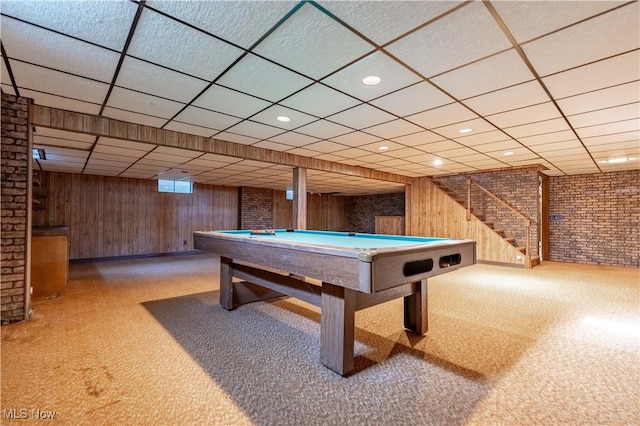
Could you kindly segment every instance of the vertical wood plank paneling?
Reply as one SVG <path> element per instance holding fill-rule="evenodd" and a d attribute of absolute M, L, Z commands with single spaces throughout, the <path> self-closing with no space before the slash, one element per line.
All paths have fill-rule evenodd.
<path fill-rule="evenodd" d="M 293 200 L 287 200 L 285 191 L 273 190 L 273 213 L 274 227 L 283 229 L 292 228 L 294 227 L 293 222 Z"/>
<path fill-rule="evenodd" d="M 411 186 L 411 211 L 407 220 L 411 222 L 407 226 L 412 235 L 471 239 L 477 241 L 477 259 L 484 261 L 524 265 L 524 257 L 518 261 L 515 256 L 522 255 L 516 249 L 477 218 L 472 216 L 470 221 L 466 221 L 466 209 L 425 178 L 416 178 Z"/>

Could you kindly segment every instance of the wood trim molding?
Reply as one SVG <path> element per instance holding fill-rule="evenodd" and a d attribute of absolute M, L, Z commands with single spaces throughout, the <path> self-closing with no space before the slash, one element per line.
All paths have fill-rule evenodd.
<path fill-rule="evenodd" d="M 309 169 L 371 179 L 407 184 L 411 183 L 411 177 L 380 171 L 358 166 L 354 166 L 267 149 L 199 136 L 132 123 L 94 115 L 38 105 L 34 105 L 34 112 L 32 125 L 37 126 L 93 135 L 173 147 L 240 158 Z"/>

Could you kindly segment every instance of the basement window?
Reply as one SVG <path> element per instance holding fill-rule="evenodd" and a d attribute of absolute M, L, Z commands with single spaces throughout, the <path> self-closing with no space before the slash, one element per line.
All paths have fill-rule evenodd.
<path fill-rule="evenodd" d="M 165 192 L 180 193 L 189 194 L 193 193 L 193 182 L 187 181 L 179 181 L 162 179 L 158 179 L 158 192 Z"/>

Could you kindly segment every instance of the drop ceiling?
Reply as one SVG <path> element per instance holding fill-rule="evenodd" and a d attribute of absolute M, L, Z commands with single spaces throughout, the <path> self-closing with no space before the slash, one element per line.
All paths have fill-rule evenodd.
<path fill-rule="evenodd" d="M 36 104 L 74 111 L 412 177 L 475 172 L 490 169 L 539 165 L 551 176 L 640 169 L 640 14 L 638 1 L 313 1 L 19 1 L 1 0 L 2 92 L 33 98 Z M 148 179 L 163 177 L 212 184 L 283 189 L 291 186 L 291 167 L 200 152 L 37 127 L 34 139 L 35 147 L 45 149 L 47 159 L 39 162 L 44 170 Z M 308 187 L 312 192 L 351 194 L 403 191 L 402 185 L 310 170 Z M 379 85 L 364 86 L 362 78 L 373 75 L 381 78 Z"/>

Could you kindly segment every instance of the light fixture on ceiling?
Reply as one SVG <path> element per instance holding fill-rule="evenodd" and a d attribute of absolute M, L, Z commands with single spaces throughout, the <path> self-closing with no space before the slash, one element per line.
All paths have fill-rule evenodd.
<path fill-rule="evenodd" d="M 464 134 L 472 132 L 472 129 L 470 128 L 463 128 L 459 130 L 459 134 L 460 133 Z"/>
<path fill-rule="evenodd" d="M 437 159 L 433 161 L 433 165 L 438 166 L 442 165 L 443 163 L 444 162 L 440 159 Z"/>
<path fill-rule="evenodd" d="M 285 122 L 290 122 L 291 120 L 291 118 L 286 116 L 278 116 L 277 119 L 278 121 Z"/>
<path fill-rule="evenodd" d="M 44 149 L 37 148 L 33 148 L 32 153 L 32 157 L 37 160 L 46 160 L 46 156 L 45 151 Z"/>
<path fill-rule="evenodd" d="M 632 160 L 632 158 L 624 157 L 619 157 L 621 158 L 617 158 L 606 160 L 604 160 L 603 163 L 614 164 L 624 163 L 628 161 Z"/>
<path fill-rule="evenodd" d="M 512 151 L 506 151 L 508 152 L 504 152 L 503 155 L 506 156 L 510 156 L 514 154 L 514 152 Z"/>
<path fill-rule="evenodd" d="M 362 84 L 364 84 L 366 86 L 373 86 L 377 85 L 381 82 L 381 78 L 377 76 L 367 76 L 361 80 Z"/>
<path fill-rule="evenodd" d="M 379 146 L 378 149 L 382 151 L 390 149 L 389 148 L 389 147 L 385 145 L 381 146 Z"/>

